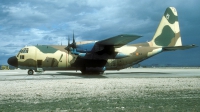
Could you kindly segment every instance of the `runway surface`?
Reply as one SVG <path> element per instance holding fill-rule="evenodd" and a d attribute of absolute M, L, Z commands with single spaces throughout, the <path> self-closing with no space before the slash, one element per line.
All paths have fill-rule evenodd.
<path fill-rule="evenodd" d="M 36 73 L 33 75 L 27 75 L 27 70 L 0 70 L 0 111 L 4 112 L 11 111 L 79 111 L 77 112 L 86 111 L 96 111 L 94 112 L 103 111 L 110 112 L 117 111 L 115 112 L 124 111 L 153 111 L 151 112 L 160 111 L 200 111 L 200 68 L 189 68 L 185 69 L 175 68 L 134 68 L 132 69 L 126 69 L 118 71 L 107 71 L 102 75 L 83 75 L 79 72 L 73 71 L 48 71 L 41 73 Z"/>
<path fill-rule="evenodd" d="M 182 68 L 134 68 L 130 69 L 126 69 L 118 71 L 107 71 L 102 75 L 96 75 L 90 74 L 86 75 L 82 75 L 80 71 L 47 71 L 40 73 L 35 72 L 34 75 L 27 75 L 27 70 L 0 70 L 0 81 L 11 80 L 35 80 L 62 79 L 71 79 L 90 78 L 152 78 L 157 78 L 161 77 L 165 78 L 169 77 L 173 78 L 174 77 L 192 77 L 192 78 L 196 77 L 200 77 L 200 69 L 196 68 L 197 69 L 191 68 L 184 69 Z"/>

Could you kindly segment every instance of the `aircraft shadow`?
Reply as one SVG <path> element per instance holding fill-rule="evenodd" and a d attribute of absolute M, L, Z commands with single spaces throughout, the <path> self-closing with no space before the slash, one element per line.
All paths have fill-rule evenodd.
<path fill-rule="evenodd" d="M 84 78 L 109 78 L 109 75 L 111 75 L 115 76 L 116 73 L 117 77 L 119 77 L 119 75 L 123 77 L 123 75 L 129 75 L 131 77 L 143 75 L 146 75 L 147 77 L 151 75 L 158 75 L 169 74 L 171 73 L 159 72 L 117 72 L 105 73 L 101 75 L 95 74 L 82 74 L 78 72 L 79 73 L 73 72 L 56 72 L 56 74 L 40 74 L 43 75 L 52 75 L 54 76 L 59 75 L 68 76 L 72 76 Z"/>
<path fill-rule="evenodd" d="M 72 72 L 55 72 L 58 74 L 49 74 L 52 75 L 56 75 L 54 76 L 59 75 L 71 76 L 75 76 L 85 78 L 109 78 L 103 75 L 105 74 L 100 75 L 96 74 L 84 74 Z M 44 75 L 44 74 L 43 73 L 43 75 Z"/>
<path fill-rule="evenodd" d="M 153 74 L 151 75 L 160 74 L 169 74 L 171 73 L 158 72 L 114 72 L 110 73 L 106 73 L 107 75 L 112 74 L 131 74 L 133 75 L 142 74 L 148 75 Z"/>

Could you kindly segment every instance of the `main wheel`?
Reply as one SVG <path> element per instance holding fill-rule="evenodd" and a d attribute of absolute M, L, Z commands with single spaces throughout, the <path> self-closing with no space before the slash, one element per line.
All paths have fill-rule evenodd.
<path fill-rule="evenodd" d="M 31 69 L 28 70 L 28 75 L 33 75 L 34 73 L 35 72 Z"/>
<path fill-rule="evenodd" d="M 86 69 L 86 68 L 87 67 L 83 66 L 80 71 L 81 71 L 82 74 L 87 74 Z"/>

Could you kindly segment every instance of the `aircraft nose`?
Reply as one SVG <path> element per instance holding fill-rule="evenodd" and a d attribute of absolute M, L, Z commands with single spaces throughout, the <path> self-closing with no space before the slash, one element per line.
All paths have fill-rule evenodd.
<path fill-rule="evenodd" d="M 10 57 L 7 61 L 8 64 L 16 67 L 18 66 L 18 61 L 16 57 L 17 56 L 12 56 L 14 57 Z"/>

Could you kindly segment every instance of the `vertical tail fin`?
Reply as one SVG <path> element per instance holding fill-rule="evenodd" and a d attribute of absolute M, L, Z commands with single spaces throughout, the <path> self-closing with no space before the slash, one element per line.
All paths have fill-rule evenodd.
<path fill-rule="evenodd" d="M 157 47 L 164 46 L 182 46 L 182 42 L 181 40 L 179 24 L 178 19 L 178 15 L 176 9 L 173 7 L 168 7 L 165 12 L 158 27 L 156 32 L 153 38 L 150 43 L 152 47 L 153 46 Z"/>

